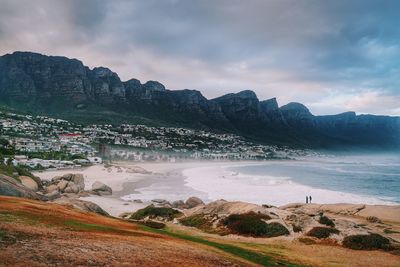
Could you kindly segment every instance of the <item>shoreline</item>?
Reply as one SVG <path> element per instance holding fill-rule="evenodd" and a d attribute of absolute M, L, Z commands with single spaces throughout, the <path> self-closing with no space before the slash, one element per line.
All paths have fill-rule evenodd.
<path fill-rule="evenodd" d="M 91 186 L 95 181 L 99 181 L 111 187 L 113 191 L 112 196 L 95 196 L 81 197 L 80 199 L 94 202 L 104 209 L 113 216 L 118 216 L 123 213 L 129 212 L 133 212 L 150 204 L 152 199 L 164 199 L 168 201 L 184 200 L 190 197 L 195 196 L 201 199 L 206 203 L 219 199 L 225 199 L 229 201 L 242 201 L 261 205 L 262 204 L 274 205 L 279 207 L 291 203 L 305 203 L 294 198 L 294 201 L 282 201 L 278 204 L 271 201 L 252 201 L 252 199 L 243 199 L 228 196 L 238 196 L 226 189 L 235 187 L 243 190 L 243 185 L 234 184 L 238 181 L 228 179 L 216 182 L 215 176 L 207 177 L 207 173 L 201 170 L 205 168 L 213 169 L 217 168 L 222 170 L 227 168 L 254 165 L 262 165 L 266 163 L 254 161 L 248 162 L 227 161 L 219 162 L 211 161 L 209 162 L 203 161 L 198 162 L 156 163 L 148 162 L 116 162 L 112 165 L 106 168 L 106 165 L 96 165 L 84 168 L 52 171 L 36 172 L 34 173 L 42 179 L 50 179 L 56 176 L 68 173 L 82 173 L 85 179 L 85 189 L 90 190 Z M 274 185 L 268 185 L 271 189 L 269 193 L 274 194 L 275 198 L 282 197 L 286 189 L 286 194 L 291 194 L 289 189 L 293 187 L 293 183 L 281 187 Z M 334 205 L 339 205 L 344 202 L 350 205 L 359 204 L 394 206 L 400 205 L 396 203 L 391 204 L 383 203 L 337 201 L 323 202 L 321 203 L 314 198 L 321 205 L 331 204 Z M 222 187 L 225 191 L 222 196 L 213 194 L 216 192 L 221 192 Z M 249 191 L 251 197 L 258 197 L 255 192 Z M 189 172 L 197 172 L 202 171 L 194 176 L 187 173 Z M 340 192 L 336 192 L 343 195 L 347 193 Z M 261 189 L 262 193 L 268 192 Z M 143 203 L 138 203 L 138 198 Z M 198 184 L 193 185 L 193 181 Z M 240 179 L 244 178 L 240 175 Z M 258 186 L 256 185 L 252 190 Z"/>

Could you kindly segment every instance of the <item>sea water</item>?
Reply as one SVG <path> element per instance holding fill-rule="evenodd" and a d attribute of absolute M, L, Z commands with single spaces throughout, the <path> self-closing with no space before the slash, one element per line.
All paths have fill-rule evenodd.
<path fill-rule="evenodd" d="M 182 173 L 187 177 L 186 185 L 201 192 L 205 192 L 210 200 L 220 199 L 246 201 L 261 204 L 281 205 L 294 202 L 305 202 L 307 196 L 312 196 L 313 202 L 318 203 L 353 203 L 376 204 L 400 204 L 400 154 L 381 154 L 367 155 L 331 155 L 320 157 L 281 161 L 267 161 L 262 163 L 242 164 L 234 166 L 205 167 L 186 170 Z"/>
<path fill-rule="evenodd" d="M 135 193 L 123 197 L 123 199 L 135 199 L 150 200 L 156 198 L 160 198 L 172 201 L 180 199 L 186 199 L 191 196 L 197 196 L 207 202 L 220 199 L 232 201 L 242 201 L 259 204 L 282 205 L 289 203 L 304 203 L 307 196 L 312 196 L 312 203 L 352 203 L 400 205 L 400 154 L 330 155 L 315 157 L 308 157 L 289 160 L 250 162 L 222 162 L 218 164 L 200 164 L 182 171 L 183 178 L 175 179 L 171 177 L 162 177 L 149 186 L 135 189 Z"/>

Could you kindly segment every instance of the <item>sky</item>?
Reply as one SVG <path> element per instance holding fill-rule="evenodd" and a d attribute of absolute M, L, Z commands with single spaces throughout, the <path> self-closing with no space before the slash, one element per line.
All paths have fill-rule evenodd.
<path fill-rule="evenodd" d="M 169 89 L 196 89 L 209 99 L 228 93 L 249 89 L 255 91 L 260 100 L 276 97 L 280 106 L 292 102 L 300 102 L 308 106 L 313 114 L 320 115 L 354 111 L 360 114 L 365 113 L 389 115 L 400 115 L 400 0 L 337 0 L 333 1 L 293 0 L 112 0 L 0 0 L 0 55 L 17 51 L 29 51 L 52 55 L 60 55 L 80 59 L 88 67 L 105 66 L 117 73 L 123 81 L 134 77 L 143 81 L 158 80 Z"/>

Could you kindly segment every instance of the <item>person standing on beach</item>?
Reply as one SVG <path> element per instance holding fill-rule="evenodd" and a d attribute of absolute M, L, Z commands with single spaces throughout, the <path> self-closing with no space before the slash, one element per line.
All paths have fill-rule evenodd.
<path fill-rule="evenodd" d="M 306 196 L 306 204 L 308 204 L 308 196 Z"/>
<path fill-rule="evenodd" d="M 310 196 L 309 196 L 309 203 L 313 202 L 312 201 L 312 197 Z"/>

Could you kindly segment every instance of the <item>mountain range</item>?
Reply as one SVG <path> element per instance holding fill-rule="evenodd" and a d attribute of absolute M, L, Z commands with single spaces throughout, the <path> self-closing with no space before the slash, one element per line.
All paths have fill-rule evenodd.
<path fill-rule="evenodd" d="M 179 126 L 238 134 L 261 143 L 313 148 L 355 148 L 400 149 L 400 117 L 365 115 L 357 115 L 353 112 L 327 116 L 315 116 L 301 103 L 292 103 L 279 107 L 276 98 L 260 101 L 254 92 L 249 90 L 224 95 L 214 99 L 207 99 L 198 90 L 167 90 L 163 84 L 156 81 L 148 81 L 143 84 L 137 79 L 122 81 L 116 73 L 105 67 L 98 67 L 91 69 L 78 60 L 59 56 L 50 56 L 29 52 L 16 52 L 0 56 L 0 104 L 4 107 L 28 113 L 50 115 L 86 123 L 139 123 L 169 126 Z"/>

